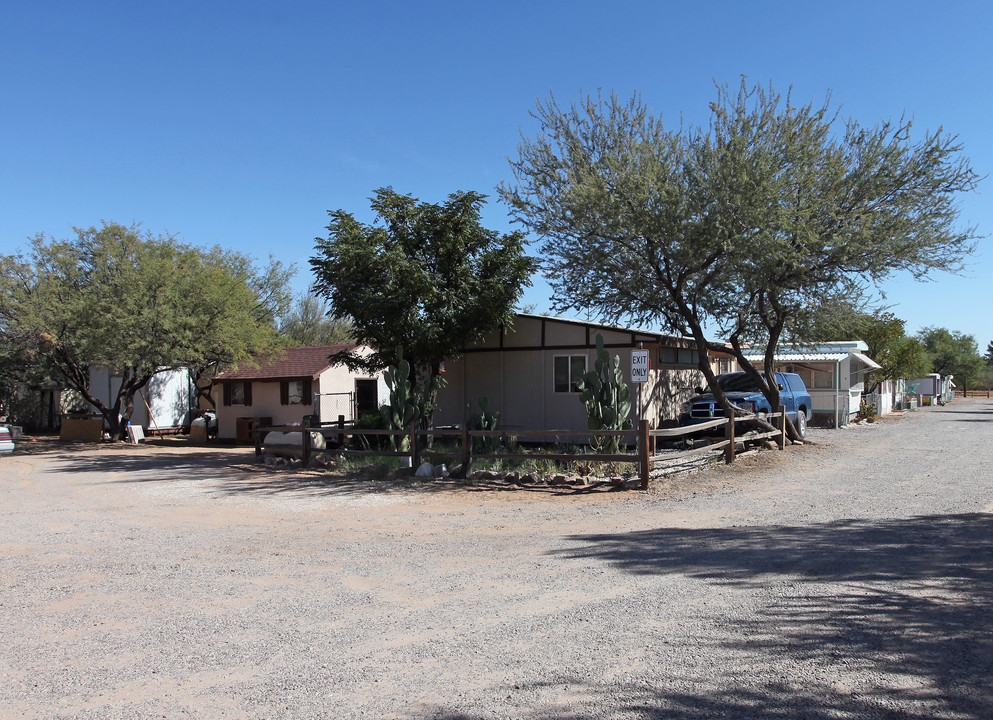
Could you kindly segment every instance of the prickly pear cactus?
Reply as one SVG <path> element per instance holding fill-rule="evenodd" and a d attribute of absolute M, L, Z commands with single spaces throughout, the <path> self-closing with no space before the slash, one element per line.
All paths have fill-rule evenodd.
<path fill-rule="evenodd" d="M 403 358 L 402 347 L 398 346 L 396 350 L 397 365 L 388 367 L 384 372 L 384 379 L 390 391 L 389 402 L 379 408 L 387 429 L 394 430 L 406 430 L 426 416 L 435 390 L 442 385 L 439 376 L 431 376 L 422 386 L 411 380 L 411 367 L 409 362 Z M 409 450 L 409 437 L 403 437 L 402 439 L 392 436 L 393 446 L 396 450 Z"/>
<path fill-rule="evenodd" d="M 473 413 L 471 400 L 466 406 L 469 413 L 469 425 L 472 430 L 488 430 L 493 431 L 497 430 L 501 414 L 497 411 L 490 411 L 488 407 L 488 401 L 486 397 L 481 397 L 478 402 L 481 413 Z M 500 445 L 500 438 L 494 436 L 472 437 L 473 452 L 487 454 L 495 453 Z"/>
<path fill-rule="evenodd" d="M 612 357 L 605 349 L 602 335 L 598 334 L 596 338 L 597 350 L 597 357 L 594 370 L 587 372 L 577 385 L 581 392 L 580 399 L 587 406 L 588 420 L 588 429 L 593 430 L 617 430 L 630 429 L 632 423 L 628 418 L 631 408 L 630 389 L 624 381 L 620 365 L 620 357 L 616 355 Z M 595 445 L 609 453 L 619 452 L 620 438 L 616 436 L 607 436 Z"/>
<path fill-rule="evenodd" d="M 408 428 L 417 420 L 419 416 L 415 390 L 410 379 L 410 364 L 402 357 L 402 348 L 398 346 L 396 350 L 397 356 L 397 365 L 388 367 L 384 372 L 384 379 L 389 390 L 389 403 L 380 407 L 380 411 L 387 429 L 394 430 L 403 430 Z M 391 436 L 391 443 L 396 450 L 405 450 L 409 448 L 409 438 Z"/>

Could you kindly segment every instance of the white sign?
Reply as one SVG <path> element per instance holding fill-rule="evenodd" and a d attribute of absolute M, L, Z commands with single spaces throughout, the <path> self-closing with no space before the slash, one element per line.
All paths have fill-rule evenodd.
<path fill-rule="evenodd" d="M 650 363 L 648 350 L 632 350 L 631 357 L 631 381 L 637 383 L 643 383 L 648 382 Z"/>

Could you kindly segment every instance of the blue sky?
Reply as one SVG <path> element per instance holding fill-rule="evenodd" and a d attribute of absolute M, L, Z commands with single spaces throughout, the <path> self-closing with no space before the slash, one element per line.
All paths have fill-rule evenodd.
<path fill-rule="evenodd" d="M 510 177 L 507 164 L 521 135 L 536 132 L 528 111 L 551 91 L 564 103 L 601 88 L 627 96 L 636 91 L 667 123 L 705 123 L 715 81 L 735 84 L 742 74 L 785 91 L 792 84 L 795 101 L 821 101 L 829 90 L 844 114 L 869 125 L 908 113 L 921 131 L 941 126 L 959 136 L 974 167 L 984 177 L 993 171 L 992 102 L 993 72 L 993 7 L 987 3 L 861 2 L 806 3 L 738 2 L 391 2 L 375 3 L 293 2 L 4 2 L 0 37 L 0 254 L 22 249 L 37 232 L 68 238 L 74 226 L 139 221 L 152 233 L 171 232 L 190 244 L 219 245 L 299 265 L 296 286 L 306 288 L 314 238 L 325 235 L 328 209 L 343 208 L 368 221 L 372 190 L 388 185 L 426 201 L 442 201 L 451 191 L 472 189 L 492 195 L 483 217 L 488 228 L 510 230 L 506 208 L 495 199 L 494 186 Z M 887 300 L 912 332 L 930 324 L 973 334 L 983 349 L 993 338 L 993 313 L 989 309 L 993 251 L 983 239 L 965 277 L 939 275 L 926 284 L 899 277 L 887 285 Z M 992 234 L 991 179 L 984 179 L 978 192 L 961 198 L 962 221 Z M 523 300 L 546 310 L 549 290 L 539 279 Z"/>

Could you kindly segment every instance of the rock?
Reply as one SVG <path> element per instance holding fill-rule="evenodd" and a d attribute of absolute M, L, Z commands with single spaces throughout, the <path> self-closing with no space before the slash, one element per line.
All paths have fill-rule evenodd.
<path fill-rule="evenodd" d="M 628 490 L 640 488 L 641 484 L 640 478 L 635 477 L 631 478 L 618 477 L 614 477 L 610 478 L 610 484 L 621 490 Z"/>
<path fill-rule="evenodd" d="M 520 478 L 520 482 L 524 484 L 536 484 L 540 482 L 541 478 L 537 474 L 532 472 L 524 475 Z"/>
<path fill-rule="evenodd" d="M 557 486 L 566 484 L 567 480 L 566 476 L 562 475 L 554 475 L 547 478 L 548 485 L 555 485 Z"/>
<path fill-rule="evenodd" d="M 476 471 L 472 473 L 472 480 L 493 480 L 497 478 L 497 474 L 491 471 L 481 470 L 483 471 Z"/>
<path fill-rule="evenodd" d="M 507 483 L 516 484 L 520 481 L 520 473 L 516 472 L 510 472 L 506 474 L 504 478 Z"/>
<path fill-rule="evenodd" d="M 417 469 L 415 473 L 415 477 L 434 477 L 434 466 L 428 462 L 423 462 Z"/>
<path fill-rule="evenodd" d="M 452 468 L 449 473 L 449 477 L 455 479 L 461 479 L 465 478 L 465 470 L 463 465 L 459 464 Z"/>
<path fill-rule="evenodd" d="M 447 477 L 449 473 L 447 468 L 445 464 L 441 464 L 433 467 L 434 477 Z"/>
<path fill-rule="evenodd" d="M 336 465 L 335 461 L 329 456 L 323 453 L 321 453 L 312 457 L 311 464 L 322 468 L 333 469 Z"/>

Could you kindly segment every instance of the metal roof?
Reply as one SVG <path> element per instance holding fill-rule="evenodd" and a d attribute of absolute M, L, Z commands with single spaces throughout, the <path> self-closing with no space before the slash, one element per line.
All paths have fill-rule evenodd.
<path fill-rule="evenodd" d="M 865 365 L 873 369 L 880 369 L 882 365 L 880 365 L 870 358 L 864 354 L 852 351 L 850 354 L 852 357 L 857 359 Z"/>
<path fill-rule="evenodd" d="M 867 367 L 873 369 L 878 369 L 882 367 L 869 357 L 853 350 L 844 352 L 824 353 L 786 353 L 774 355 L 774 361 L 778 363 L 789 362 L 839 362 L 847 357 L 853 358 Z M 745 352 L 746 357 L 763 357 L 762 353 L 749 353 Z"/>

